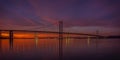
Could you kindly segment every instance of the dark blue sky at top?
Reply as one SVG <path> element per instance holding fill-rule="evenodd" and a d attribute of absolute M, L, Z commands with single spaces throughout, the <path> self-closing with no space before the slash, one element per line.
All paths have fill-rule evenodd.
<path fill-rule="evenodd" d="M 120 19 L 120 0 L 0 0 L 0 29 L 25 29 L 38 30 L 42 30 L 41 26 L 42 27 L 48 28 L 51 24 L 51 27 L 53 24 L 53 27 L 48 29 L 51 30 L 56 26 L 56 22 L 60 20 L 62 20 L 64 21 L 65 31 L 78 32 L 85 32 L 92 33 L 97 29 L 102 31 L 104 35 L 105 34 L 119 34 L 120 27 L 119 29 L 120 23 L 119 25 Z M 55 27 L 54 30 L 56 29 Z"/>

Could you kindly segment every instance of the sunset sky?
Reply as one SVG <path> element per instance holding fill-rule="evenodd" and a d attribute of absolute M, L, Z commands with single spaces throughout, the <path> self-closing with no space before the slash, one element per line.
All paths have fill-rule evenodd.
<path fill-rule="evenodd" d="M 42 30 L 51 31 L 57 31 L 58 29 L 58 21 L 61 20 L 64 22 L 64 31 L 72 32 L 85 33 L 95 34 L 96 30 L 99 30 L 101 35 L 120 35 L 120 0 L 0 0 L 0 29 L 6 30 L 10 29 L 21 30 L 37 30 L 44 31 Z"/>

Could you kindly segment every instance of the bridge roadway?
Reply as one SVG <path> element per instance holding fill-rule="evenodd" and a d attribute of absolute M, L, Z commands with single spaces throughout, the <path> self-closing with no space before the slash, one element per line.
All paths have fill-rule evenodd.
<path fill-rule="evenodd" d="M 32 32 L 45 33 L 53 33 L 57 34 L 61 32 L 48 31 L 39 31 L 27 30 L 0 30 L 1 31 L 11 31 L 15 32 L 13 31 L 20 32 Z M 80 35 L 93 36 L 99 36 L 101 35 L 90 34 L 78 33 L 65 32 L 61 33 L 64 34 L 71 34 L 76 35 Z"/>

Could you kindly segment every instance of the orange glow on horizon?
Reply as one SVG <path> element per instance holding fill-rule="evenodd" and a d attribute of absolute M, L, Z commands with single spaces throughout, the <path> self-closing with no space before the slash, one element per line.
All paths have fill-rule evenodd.
<path fill-rule="evenodd" d="M 15 33 L 14 36 L 14 38 L 34 38 L 35 36 L 35 34 L 27 33 L 28 34 L 20 33 Z M 57 37 L 59 35 L 57 34 L 47 34 L 49 33 L 45 34 L 44 33 L 42 34 L 37 34 L 38 37 Z M 2 33 L 2 36 L 5 37 L 9 37 L 9 34 L 7 33 Z"/>

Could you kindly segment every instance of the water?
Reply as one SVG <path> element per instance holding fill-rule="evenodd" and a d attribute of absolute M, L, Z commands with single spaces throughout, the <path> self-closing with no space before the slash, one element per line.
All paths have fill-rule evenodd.
<path fill-rule="evenodd" d="M 70 38 L 62 40 L 54 39 L 15 39 L 12 41 L 11 41 L 8 39 L 1 39 L 0 42 L 0 60 L 120 60 L 120 39 L 89 39 L 91 38 L 85 39 L 68 39 Z"/>

